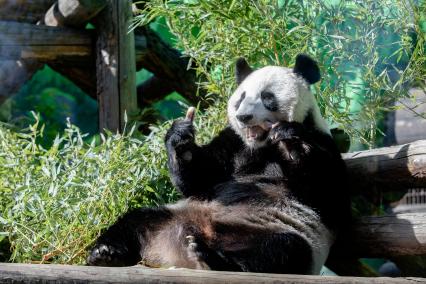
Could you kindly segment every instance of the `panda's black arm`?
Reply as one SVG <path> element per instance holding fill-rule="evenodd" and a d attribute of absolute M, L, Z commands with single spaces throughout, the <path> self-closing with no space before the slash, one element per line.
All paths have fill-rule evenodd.
<path fill-rule="evenodd" d="M 223 130 L 208 144 L 200 146 L 195 143 L 193 126 L 191 122 L 187 120 L 176 120 L 167 133 L 165 141 L 168 155 L 168 166 L 171 179 L 174 185 L 185 197 L 196 196 L 202 198 L 208 198 L 211 193 L 214 186 L 222 182 L 230 179 L 233 171 L 233 155 L 242 148 L 242 141 L 229 126 Z"/>
<path fill-rule="evenodd" d="M 272 143 L 276 145 L 278 162 L 289 180 L 293 189 L 293 194 L 304 203 L 309 205 L 318 211 L 326 225 L 333 229 L 341 228 L 347 224 L 351 214 L 350 211 L 349 185 L 346 177 L 346 166 L 332 137 L 318 130 L 306 129 L 302 124 L 294 122 L 286 122 L 271 131 L 270 136 Z"/>

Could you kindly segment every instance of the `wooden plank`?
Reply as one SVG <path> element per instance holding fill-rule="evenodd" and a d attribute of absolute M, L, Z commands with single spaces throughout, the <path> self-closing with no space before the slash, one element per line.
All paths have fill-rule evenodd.
<path fill-rule="evenodd" d="M 0 0 L 0 20 L 5 21 L 15 21 L 31 23 L 36 23 L 41 20 L 46 12 L 57 0 Z"/>
<path fill-rule="evenodd" d="M 0 264 L 0 283 L 54 283 L 58 284 L 77 283 L 201 283 L 205 284 L 216 283 L 288 283 L 327 283 L 331 284 L 340 283 L 355 283 L 359 284 L 368 283 L 386 284 L 419 283 L 426 283 L 426 279 L 409 277 L 405 278 L 400 278 L 378 277 L 374 278 L 325 276 L 317 276 L 295 275 L 250 273 L 196 270 L 184 269 L 152 269 L 139 266 L 118 268 L 112 267 L 100 267 L 57 265 L 12 264 L 11 264 Z"/>
<path fill-rule="evenodd" d="M 354 194 L 367 194 L 374 188 L 386 191 L 395 190 L 405 191 L 409 188 L 414 187 L 424 187 L 426 184 L 426 140 L 421 140 L 407 144 L 344 154 L 343 156 L 348 168 L 348 172 L 352 181 Z"/>
<path fill-rule="evenodd" d="M 121 130 L 124 125 L 124 113 L 126 110 L 129 116 L 133 115 L 137 109 L 135 74 L 135 64 L 134 37 L 132 33 L 128 33 L 128 29 L 131 17 L 131 2 L 126 0 L 109 0 L 107 5 L 97 19 L 98 35 L 96 46 L 97 65 L 97 94 L 99 105 L 99 125 L 100 129 L 108 129 L 114 131 Z"/>

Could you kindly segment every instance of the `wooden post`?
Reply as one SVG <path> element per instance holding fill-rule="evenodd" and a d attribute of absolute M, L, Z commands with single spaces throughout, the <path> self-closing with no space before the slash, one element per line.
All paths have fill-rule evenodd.
<path fill-rule="evenodd" d="M 125 111 L 130 119 L 137 111 L 137 105 L 135 75 L 136 70 L 135 61 L 135 48 L 134 34 L 128 32 L 130 21 L 132 16 L 131 1 L 125 0 L 109 0 L 107 5 L 104 10 L 100 13 L 97 23 L 98 35 L 96 46 L 97 64 L 97 94 L 99 105 L 99 129 L 108 129 L 113 131 L 122 130 L 124 123 L 124 117 Z"/>

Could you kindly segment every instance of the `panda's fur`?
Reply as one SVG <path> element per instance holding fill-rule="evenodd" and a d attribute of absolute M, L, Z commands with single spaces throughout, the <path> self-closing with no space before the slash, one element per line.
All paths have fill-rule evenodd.
<path fill-rule="evenodd" d="M 168 267 L 172 266 L 201 269 L 304 274 L 318 274 L 326 259 L 337 233 L 344 227 L 350 217 L 349 210 L 349 200 L 345 192 L 345 166 L 309 87 L 319 80 L 319 69 L 314 60 L 305 55 L 298 55 L 294 69 L 270 66 L 253 71 L 244 59 L 238 60 L 236 66 L 237 88 L 228 103 L 228 119 L 230 125 L 208 144 L 200 146 L 195 143 L 192 120 L 184 119 L 175 121 L 167 133 L 165 141 L 168 154 L 168 165 L 172 182 L 185 198 L 176 203 L 155 208 L 145 208 L 128 212 L 99 237 L 88 258 L 88 265 L 125 266 L 141 262 L 149 266 Z"/>

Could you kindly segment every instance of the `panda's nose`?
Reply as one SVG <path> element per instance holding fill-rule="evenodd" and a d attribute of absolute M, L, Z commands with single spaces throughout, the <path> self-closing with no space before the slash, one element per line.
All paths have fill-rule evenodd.
<path fill-rule="evenodd" d="M 249 122 L 253 117 L 253 115 L 249 114 L 248 115 L 246 114 L 242 115 L 236 115 L 236 117 L 240 122 L 245 123 Z"/>

